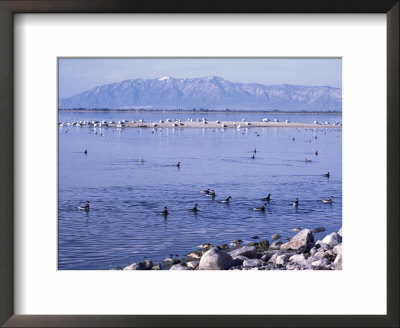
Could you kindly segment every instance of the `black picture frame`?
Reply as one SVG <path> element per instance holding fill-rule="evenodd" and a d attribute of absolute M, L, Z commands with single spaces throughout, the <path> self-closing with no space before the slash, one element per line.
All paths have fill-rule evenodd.
<path fill-rule="evenodd" d="M 364 327 L 399 327 L 399 172 L 399 151 L 400 147 L 399 116 L 399 0 L 218 0 L 189 1 L 185 0 L 80 0 L 0 0 L 0 106 L 2 117 L 0 121 L 0 148 L 2 153 L 0 157 L 0 204 L 2 211 L 0 218 L 0 324 L 6 327 L 195 327 L 203 326 L 212 327 L 218 326 L 225 327 Z M 14 315 L 13 299 L 13 230 L 14 208 L 9 204 L 14 204 L 14 184 L 13 135 L 19 131 L 14 130 L 13 123 L 13 19 L 15 13 L 385 13 L 387 18 L 387 315 L 326 315 L 285 316 L 273 315 L 230 316 L 216 315 L 211 316 L 163 315 L 120 315 L 116 316 L 106 315 L 95 316 L 85 315 Z"/>

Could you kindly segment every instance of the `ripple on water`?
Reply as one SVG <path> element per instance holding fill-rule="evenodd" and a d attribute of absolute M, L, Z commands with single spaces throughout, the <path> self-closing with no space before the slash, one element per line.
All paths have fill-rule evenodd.
<path fill-rule="evenodd" d="M 115 266 L 123 266 L 148 258 L 159 262 L 172 253 L 182 255 L 197 249 L 199 245 L 208 242 L 215 244 L 229 243 L 237 238 L 249 243 L 254 234 L 271 241 L 271 236 L 276 233 L 282 235 L 281 239 L 293 237 L 293 227 L 312 228 L 323 226 L 327 231 L 314 234 L 317 239 L 339 228 L 342 216 L 341 147 L 340 130 L 259 129 L 260 138 L 249 132 L 243 135 L 234 129 L 224 133 L 191 129 L 175 130 L 163 129 L 156 139 L 151 129 L 141 129 L 139 134 L 135 129 L 127 129 L 120 133 L 105 130 L 108 138 L 98 138 L 98 135 L 84 133 L 78 129 L 70 129 L 67 135 L 60 128 L 59 143 L 59 219 L 58 223 L 59 259 L 59 269 L 109 269 Z M 261 206 L 261 199 L 269 193 L 273 194 L 265 212 L 252 211 L 253 207 Z M 214 200 L 201 194 L 200 189 L 215 188 L 217 196 Z M 82 204 L 90 199 L 91 208 L 88 213 L 77 210 L 77 206 Z M 320 155 L 307 164 L 303 163 L 317 148 Z M 164 206 L 168 206 L 169 214 L 166 219 L 155 212 L 162 210 Z M 334 195 L 334 204 L 323 204 L 320 200 Z M 194 203 L 198 204 L 199 212 L 195 214 L 188 211 Z M 218 202 L 232 195 L 230 205 Z M 291 205 L 297 196 L 300 203 L 298 209 Z M 254 161 L 250 157 L 254 147 L 258 150 Z M 332 172 L 329 180 L 321 175 L 328 171 Z M 299 142 L 308 139 L 317 134 L 319 139 L 312 138 L 310 142 Z M 174 164 L 179 161 L 183 164 L 178 170 Z M 82 149 L 88 149 L 88 155 L 81 154 Z M 137 162 L 143 157 L 144 163 Z"/>

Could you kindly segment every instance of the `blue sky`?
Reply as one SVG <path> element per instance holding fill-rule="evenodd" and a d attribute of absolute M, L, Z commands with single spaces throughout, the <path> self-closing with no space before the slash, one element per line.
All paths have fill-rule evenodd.
<path fill-rule="evenodd" d="M 59 97 L 63 98 L 71 96 L 100 85 L 131 79 L 141 78 L 146 79 L 154 79 L 166 76 L 177 78 L 190 78 L 214 75 L 222 77 L 232 82 L 274 84 L 295 84 L 311 86 L 329 86 L 342 88 L 342 64 L 340 58 L 298 58 L 294 59 L 288 58 L 216 58 L 199 59 L 190 58 L 172 59 L 116 58 L 59 58 Z"/>

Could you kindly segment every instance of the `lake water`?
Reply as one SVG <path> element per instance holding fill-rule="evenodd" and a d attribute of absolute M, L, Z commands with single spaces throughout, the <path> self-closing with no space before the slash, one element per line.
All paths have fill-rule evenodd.
<path fill-rule="evenodd" d="M 276 128 L 222 129 L 132 129 L 73 127 L 59 127 L 59 185 L 58 252 L 59 269 L 110 269 L 117 266 L 122 267 L 148 258 L 157 263 L 172 254 L 182 256 L 198 248 L 200 244 L 207 242 L 215 244 L 229 243 L 239 238 L 248 243 L 254 235 L 272 242 L 271 236 L 276 233 L 282 236 L 281 241 L 294 235 L 292 227 L 311 228 L 322 226 L 327 230 L 313 235 L 317 239 L 340 229 L 342 218 L 342 132 L 340 128 L 318 129 Z M 327 114 L 199 113 L 81 112 L 59 112 L 59 122 L 70 122 L 82 120 L 146 120 L 200 118 L 205 117 L 211 120 L 239 120 L 258 121 L 265 117 L 300 122 L 326 121 L 341 122 L 341 114 Z M 253 207 L 262 206 L 261 199 L 270 193 L 272 199 L 265 212 L 252 211 Z M 215 189 L 217 195 L 214 200 L 199 192 L 208 188 Z M 88 213 L 76 209 L 86 201 L 90 201 L 91 208 Z M 167 219 L 155 213 L 168 206 L 169 214 Z M 333 204 L 325 204 L 320 201 L 333 195 Z M 198 204 L 199 212 L 195 215 L 187 210 Z M 233 196 L 229 205 L 218 202 L 229 196 Z M 291 205 L 297 196 L 300 204 L 297 209 Z M 331 175 L 329 179 L 321 175 L 329 171 Z M 255 159 L 251 158 L 255 147 L 257 151 Z M 175 165 L 179 160 L 181 164 L 179 170 Z M 307 164 L 305 158 L 312 160 Z"/>

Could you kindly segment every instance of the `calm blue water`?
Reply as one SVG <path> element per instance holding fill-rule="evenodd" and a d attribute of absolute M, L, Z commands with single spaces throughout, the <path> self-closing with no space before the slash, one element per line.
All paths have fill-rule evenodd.
<path fill-rule="evenodd" d="M 342 216 L 342 131 L 337 129 L 253 128 L 247 130 L 225 129 L 162 129 L 122 129 L 111 128 L 95 131 L 87 127 L 61 127 L 59 131 L 59 210 L 58 235 L 59 269 L 109 269 L 116 266 L 122 267 L 147 258 L 157 262 L 172 254 L 185 255 L 207 241 L 215 244 L 228 243 L 238 238 L 248 243 L 255 234 L 271 241 L 272 234 L 279 233 L 283 238 L 293 236 L 291 229 L 297 226 L 304 228 L 326 227 L 326 231 L 315 235 L 317 239 L 340 228 Z M 59 121 L 139 119 L 143 118 L 150 121 L 169 118 L 205 117 L 209 119 L 234 120 L 245 118 L 249 121 L 268 116 L 263 114 L 221 113 L 202 115 L 150 113 L 78 113 L 60 112 Z M 341 115 L 298 115 L 286 114 L 280 120 L 311 122 L 315 120 L 332 122 L 341 121 Z M 265 213 L 253 211 L 252 207 L 262 205 L 260 199 L 268 194 L 272 193 L 272 200 Z M 217 194 L 215 201 L 201 194 L 200 190 L 214 188 Z M 76 208 L 88 199 L 92 208 L 88 214 Z M 167 220 L 154 213 L 161 210 L 168 205 L 169 213 Z M 321 199 L 334 195 L 333 205 L 323 204 Z M 186 211 L 198 203 L 199 211 L 197 215 Z M 232 199 L 229 205 L 218 202 L 230 195 Z M 291 205 L 297 196 L 301 205 L 297 209 Z M 256 159 L 251 159 L 253 148 L 257 148 Z M 321 175 L 329 171 L 332 176 L 328 179 Z M 178 160 L 182 165 L 180 170 L 174 165 Z M 306 163 L 305 158 L 311 159 L 312 163 Z M 317 149 L 320 155 L 313 155 Z M 89 154 L 82 153 L 86 148 Z M 143 157 L 144 163 L 138 162 Z"/>

